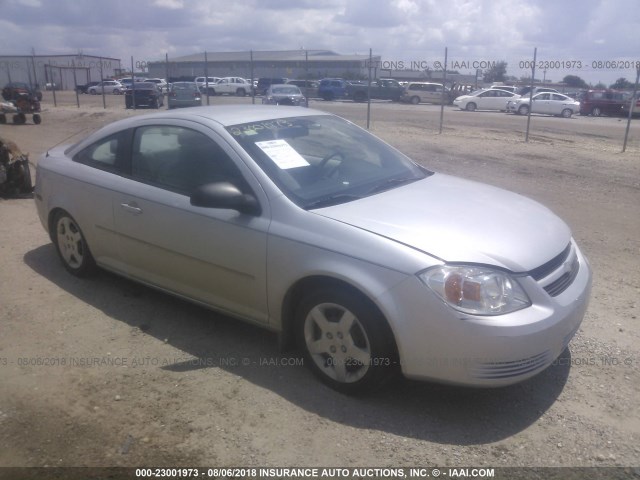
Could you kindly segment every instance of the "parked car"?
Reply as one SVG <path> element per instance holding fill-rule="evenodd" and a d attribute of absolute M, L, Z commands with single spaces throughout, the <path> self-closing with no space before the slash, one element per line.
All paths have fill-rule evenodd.
<path fill-rule="evenodd" d="M 533 95 L 540 93 L 560 93 L 559 91 L 553 88 L 545 87 L 533 87 Z M 518 89 L 516 93 L 521 96 L 529 96 L 531 90 L 531 86 L 523 86 Z"/>
<path fill-rule="evenodd" d="M 494 84 L 489 87 L 489 89 L 497 89 L 507 91 L 516 94 L 518 93 L 519 88 L 515 86 L 504 85 L 498 84 Z"/>
<path fill-rule="evenodd" d="M 256 87 L 256 95 L 264 95 L 268 89 L 272 84 L 286 84 L 289 79 L 282 77 L 268 78 L 270 77 L 262 77 L 258 79 Z"/>
<path fill-rule="evenodd" d="M 183 107 L 202 106 L 202 95 L 196 83 L 194 82 L 173 82 L 169 88 L 167 104 L 169 109 Z"/>
<path fill-rule="evenodd" d="M 75 276 L 87 276 L 98 266 L 278 333 L 284 349 L 296 343 L 305 355 L 305 363 L 329 386 L 351 394 L 376 388 L 399 372 L 410 378 L 484 387 L 509 385 L 541 373 L 564 351 L 580 325 L 589 299 L 592 271 L 566 224 L 548 209 L 534 201 L 495 187 L 427 170 L 362 128 L 329 113 L 297 107 L 223 105 L 135 116 L 108 125 L 74 145 L 52 147 L 37 162 L 35 196 L 36 210 L 65 268 Z"/>
<path fill-rule="evenodd" d="M 493 110 L 506 111 L 508 101 L 520 98 L 519 95 L 512 92 L 495 88 L 488 88 L 490 89 L 479 90 L 466 95 L 459 96 L 453 101 L 453 105 L 463 110 L 469 111 L 482 110 Z"/>
<path fill-rule="evenodd" d="M 96 86 L 101 82 L 97 81 L 91 81 L 86 84 L 76 85 L 75 90 L 80 94 L 88 94 L 88 88 L 95 86 Z"/>
<path fill-rule="evenodd" d="M 203 77 L 195 77 L 194 81 L 198 86 L 202 93 L 210 95 L 215 95 L 215 90 L 214 86 L 220 78 L 218 77 L 207 77 L 201 76 Z"/>
<path fill-rule="evenodd" d="M 399 84 L 399 82 L 393 79 L 384 78 L 372 81 L 370 86 L 368 82 L 347 82 L 345 96 L 352 99 L 355 102 L 365 102 L 369 98 L 386 100 L 399 101 L 405 88 Z"/>
<path fill-rule="evenodd" d="M 148 82 L 155 83 L 159 88 L 161 92 L 166 93 L 168 90 L 168 84 L 165 79 L 157 78 L 148 78 L 143 81 Z"/>
<path fill-rule="evenodd" d="M 534 95 L 532 99 L 533 103 L 531 110 L 532 113 L 554 115 L 569 118 L 574 114 L 580 113 L 580 102 L 576 101 L 568 96 L 556 93 L 550 93 L 546 92 Z M 512 100 L 507 103 L 507 111 L 515 114 L 526 115 L 529 113 L 529 97 L 525 96 Z"/>
<path fill-rule="evenodd" d="M 114 94 L 118 95 L 124 92 L 126 88 L 118 81 L 112 80 L 104 80 L 93 86 L 87 88 L 89 94 L 93 95 L 102 94 Z"/>
<path fill-rule="evenodd" d="M 346 96 L 348 83 L 346 80 L 339 78 L 326 78 L 319 81 L 318 92 L 319 97 L 326 101 L 330 101 L 339 98 L 343 98 Z"/>
<path fill-rule="evenodd" d="M 215 94 L 227 94 L 231 95 L 244 96 L 251 93 L 252 85 L 243 78 L 239 77 L 224 77 L 219 79 L 217 83 L 213 87 Z"/>
<path fill-rule="evenodd" d="M 305 97 L 297 86 L 288 84 L 274 84 L 269 87 L 262 100 L 263 104 L 277 105 L 304 106 L 306 101 Z"/>
<path fill-rule="evenodd" d="M 117 80 L 126 88 L 130 88 L 133 83 L 134 83 L 134 78 L 130 77 L 125 77 L 127 78 L 121 78 Z M 135 83 L 147 81 L 145 80 L 147 79 L 139 77 L 135 77 Z"/>
<path fill-rule="evenodd" d="M 632 108 L 632 115 L 634 116 L 640 113 L 640 92 L 637 92 L 635 98 L 636 100 L 632 99 L 633 94 L 629 92 L 629 97 L 622 107 L 622 114 L 627 117 L 631 108 Z M 632 106 L 633 103 L 633 108 Z"/>
<path fill-rule="evenodd" d="M 314 80 L 288 80 L 286 84 L 290 84 L 298 86 L 306 98 L 318 98 L 318 92 L 319 82 Z"/>
<path fill-rule="evenodd" d="M 443 88 L 444 90 L 444 101 L 447 105 L 450 101 L 450 94 L 448 89 L 441 84 L 429 82 L 409 82 L 404 88 L 400 101 L 416 105 L 420 103 L 432 103 L 441 104 L 443 101 Z"/>
<path fill-rule="evenodd" d="M 628 101 L 630 94 L 626 92 L 608 89 L 603 89 L 599 90 L 588 90 L 579 96 L 580 106 L 580 115 L 591 115 L 596 117 L 602 115 L 619 116 L 623 114 L 623 105 Z"/>
<path fill-rule="evenodd" d="M 157 84 L 150 82 L 135 82 L 133 86 L 125 90 L 125 108 L 131 108 L 135 105 L 136 107 L 145 106 L 157 109 L 164 105 L 164 96 Z"/>
<path fill-rule="evenodd" d="M 39 88 L 35 87 L 23 82 L 9 82 L 3 87 L 2 92 L 2 98 L 6 101 L 14 101 L 21 95 L 26 94 L 32 98 L 38 101 L 42 101 L 42 93 Z"/>

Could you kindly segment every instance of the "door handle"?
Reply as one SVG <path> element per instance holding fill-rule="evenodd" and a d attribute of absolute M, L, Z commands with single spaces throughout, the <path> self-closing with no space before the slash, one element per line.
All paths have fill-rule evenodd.
<path fill-rule="evenodd" d="M 144 211 L 140 208 L 139 208 L 135 202 L 130 203 L 132 204 L 123 203 L 122 202 L 121 207 L 126 211 L 137 215 L 142 213 Z"/>

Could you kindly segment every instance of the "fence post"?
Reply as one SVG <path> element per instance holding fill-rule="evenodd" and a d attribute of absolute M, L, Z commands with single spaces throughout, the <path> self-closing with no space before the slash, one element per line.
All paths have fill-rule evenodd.
<path fill-rule="evenodd" d="M 131 90 L 132 105 L 134 110 L 136 110 L 135 89 L 135 85 L 134 64 L 134 59 L 132 55 L 131 57 Z M 126 103 L 126 98 L 125 100 L 125 105 Z"/>
<path fill-rule="evenodd" d="M 535 47 L 534 50 L 533 62 L 532 66 L 532 70 L 531 87 L 529 95 L 529 107 L 528 111 L 526 131 L 525 140 L 528 144 L 530 124 L 532 106 L 532 101 L 534 85 L 535 73 L 535 68 L 537 57 L 537 47 Z"/>
<path fill-rule="evenodd" d="M 76 97 L 77 104 L 77 108 L 80 108 L 79 95 L 78 89 L 77 86 L 77 78 L 76 73 L 75 62 L 76 61 L 72 60 L 73 73 L 74 83 L 74 89 Z"/>
<path fill-rule="evenodd" d="M 368 131 L 370 127 L 370 119 L 371 101 L 371 97 L 370 92 L 372 80 L 371 76 L 372 54 L 372 48 L 370 48 L 369 62 L 368 75 L 368 89 L 367 94 L 368 98 L 367 109 L 367 118 L 366 127 Z"/>
<path fill-rule="evenodd" d="M 52 68 L 52 67 L 49 63 L 49 69 L 50 81 L 51 85 L 55 85 L 55 80 Z M 55 90 L 55 88 L 52 88 L 53 97 L 54 103 L 54 107 L 57 107 L 57 100 Z M 46 88 L 46 81 L 45 83 L 45 90 Z"/>
<path fill-rule="evenodd" d="M 626 147 L 627 143 L 630 126 L 631 121 L 634 109 L 637 103 L 636 96 L 638 89 L 638 85 L 640 78 L 640 66 L 637 70 L 636 81 L 635 81 L 633 94 L 631 98 L 629 107 L 629 111 L 625 133 L 623 147 L 622 152 L 624 153 L 626 151 Z"/>
<path fill-rule="evenodd" d="M 254 69 L 253 56 L 253 52 L 254 51 L 250 50 L 250 62 L 251 84 L 252 100 L 252 104 L 255 104 L 255 93 L 256 93 L 253 82 L 254 82 Z"/>
<path fill-rule="evenodd" d="M 204 70 L 205 74 L 205 87 L 207 99 L 207 105 L 210 105 L 209 93 L 208 78 L 208 66 L 207 51 L 205 50 L 204 54 L 205 66 Z"/>
<path fill-rule="evenodd" d="M 442 85 L 443 87 L 441 99 L 441 106 L 440 119 L 439 134 L 443 133 L 442 132 L 443 124 L 444 105 L 446 78 L 447 65 L 448 57 L 448 49 L 449 48 L 445 47 L 445 52 L 443 72 L 443 76 Z"/>

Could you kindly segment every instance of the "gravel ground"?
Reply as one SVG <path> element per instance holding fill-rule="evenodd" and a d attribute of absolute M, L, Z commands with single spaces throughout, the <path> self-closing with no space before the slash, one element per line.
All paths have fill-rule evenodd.
<path fill-rule="evenodd" d="M 640 285 L 640 123 L 634 120 L 627 153 L 621 153 L 625 121 L 613 118 L 576 117 L 567 119 L 532 116 L 530 142 L 524 143 L 526 118 L 490 112 L 464 112 L 445 107 L 443 134 L 438 134 L 440 107 L 379 103 L 372 105 L 372 131 L 431 169 L 497 185 L 540 200 L 567 221 L 595 270 L 591 304 L 576 338 L 555 364 L 531 380 L 508 388 L 477 390 L 400 380 L 385 390 L 364 398 L 349 398 L 323 387 L 294 356 L 279 353 L 275 335 L 202 309 L 104 272 L 85 281 L 66 274 L 39 222 L 32 199 L 0 199 L 0 466 L 139 466 L 143 465 L 272 466 L 638 466 L 640 457 L 640 372 L 638 305 Z M 0 136 L 13 140 L 34 162 L 49 147 L 114 120 L 143 112 L 124 111 L 122 97 L 108 97 L 105 110 L 100 97 L 83 96 L 81 110 L 70 93 L 57 93 L 61 105 L 54 109 L 47 91 L 42 125 L 0 125 Z M 315 108 L 331 111 L 364 126 L 367 106 L 349 103 L 311 102 Z M 251 100 L 215 97 L 211 103 L 247 102 Z"/>

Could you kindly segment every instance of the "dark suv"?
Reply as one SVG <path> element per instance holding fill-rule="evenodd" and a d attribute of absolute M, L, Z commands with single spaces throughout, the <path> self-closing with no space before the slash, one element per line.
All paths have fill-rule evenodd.
<path fill-rule="evenodd" d="M 347 83 L 344 79 L 338 78 L 325 78 L 320 81 L 318 89 L 318 95 L 323 99 L 328 101 L 337 98 L 342 98 L 346 96 L 347 92 Z"/>
<path fill-rule="evenodd" d="M 619 116 L 623 114 L 622 108 L 630 97 L 630 93 L 609 89 L 604 89 L 600 90 L 589 90 L 585 92 L 579 97 L 580 105 L 580 115 L 591 115 L 595 117 L 603 115 Z"/>

